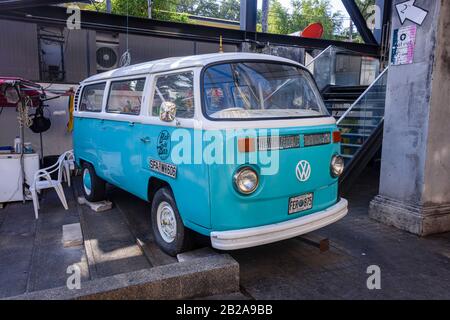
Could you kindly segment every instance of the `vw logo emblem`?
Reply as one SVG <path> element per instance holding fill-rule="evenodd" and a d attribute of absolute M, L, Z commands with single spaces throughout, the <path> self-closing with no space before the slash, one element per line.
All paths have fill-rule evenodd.
<path fill-rule="evenodd" d="M 311 167 L 309 162 L 305 160 L 300 160 L 296 167 L 296 176 L 299 181 L 304 182 L 308 180 L 310 176 L 311 172 Z"/>

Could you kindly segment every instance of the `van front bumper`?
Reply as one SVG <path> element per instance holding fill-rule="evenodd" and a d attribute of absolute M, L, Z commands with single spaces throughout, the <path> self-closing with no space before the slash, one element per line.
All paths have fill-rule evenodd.
<path fill-rule="evenodd" d="M 242 229 L 223 231 L 214 231 L 210 234 L 212 247 L 221 250 L 232 250 L 257 246 L 295 237 L 324 227 L 337 221 L 344 217 L 348 211 L 347 207 L 348 203 L 345 199 L 341 198 L 338 203 L 324 210 L 294 219 L 278 223 L 256 227 Z"/>

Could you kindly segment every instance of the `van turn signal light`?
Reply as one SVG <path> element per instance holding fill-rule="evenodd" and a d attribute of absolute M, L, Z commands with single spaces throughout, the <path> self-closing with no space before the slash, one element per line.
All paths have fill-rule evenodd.
<path fill-rule="evenodd" d="M 335 131 L 332 133 L 333 143 L 337 143 L 341 142 L 341 132 L 339 131 Z"/>
<path fill-rule="evenodd" d="M 240 138 L 238 141 L 238 151 L 243 153 L 250 152 L 254 152 L 255 150 L 255 139 L 253 138 Z"/>

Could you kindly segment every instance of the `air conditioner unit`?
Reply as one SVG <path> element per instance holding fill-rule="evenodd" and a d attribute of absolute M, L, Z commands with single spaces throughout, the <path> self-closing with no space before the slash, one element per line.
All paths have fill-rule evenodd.
<path fill-rule="evenodd" d="M 97 71 L 101 72 L 110 70 L 118 67 L 119 58 L 118 53 L 119 45 L 117 44 L 97 42 L 96 58 L 97 66 Z"/>

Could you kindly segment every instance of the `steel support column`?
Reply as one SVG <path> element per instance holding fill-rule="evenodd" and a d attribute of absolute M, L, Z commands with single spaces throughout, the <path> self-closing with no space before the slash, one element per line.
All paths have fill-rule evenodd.
<path fill-rule="evenodd" d="M 377 17 L 380 21 L 376 20 L 376 26 L 374 31 L 374 35 L 378 43 L 381 44 L 383 35 L 383 31 L 390 19 L 392 7 L 392 0 L 376 0 L 375 4 L 379 12 L 377 12 Z"/>
<path fill-rule="evenodd" d="M 240 29 L 244 31 L 252 32 L 256 32 L 257 16 L 257 0 L 241 0 L 240 3 Z"/>
<path fill-rule="evenodd" d="M 378 45 L 377 41 L 374 35 L 371 30 L 367 27 L 367 23 L 364 18 L 359 8 L 354 0 L 341 0 L 355 25 L 359 33 L 363 39 L 366 44 L 371 44 Z"/>

